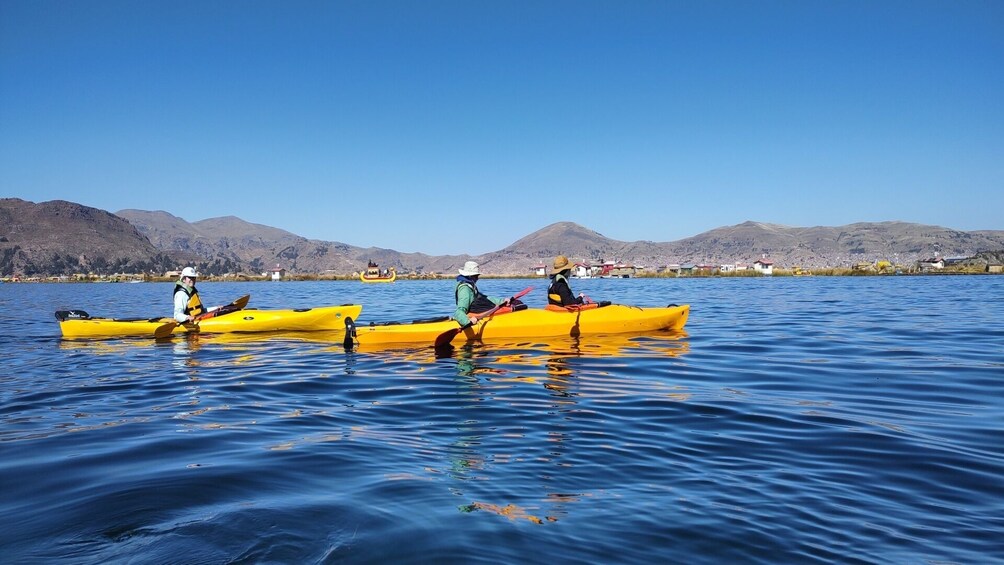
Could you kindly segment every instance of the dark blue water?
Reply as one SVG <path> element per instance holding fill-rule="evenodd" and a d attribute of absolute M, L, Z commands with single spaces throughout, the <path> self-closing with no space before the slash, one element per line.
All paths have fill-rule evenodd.
<path fill-rule="evenodd" d="M 981 563 L 1004 562 L 1004 276 L 892 277 L 618 280 L 572 281 L 595 299 L 649 306 L 688 302 L 693 306 L 685 334 L 474 345 L 437 357 L 433 349 L 345 353 L 339 335 L 297 336 L 74 342 L 61 341 L 52 311 L 78 307 L 94 315 L 149 316 L 170 313 L 168 284 L 0 284 L 0 489 L 0 559 L 7 563 L 451 562 L 902 563 Z M 218 305 L 250 292 L 252 308 L 286 308 L 362 302 L 362 321 L 412 320 L 452 311 L 452 282 L 430 281 L 372 285 L 355 282 L 200 284 L 205 301 Z M 503 296 L 528 286 L 527 280 L 485 280 L 483 291 Z M 528 303 L 542 303 L 545 284 L 539 280 Z"/>

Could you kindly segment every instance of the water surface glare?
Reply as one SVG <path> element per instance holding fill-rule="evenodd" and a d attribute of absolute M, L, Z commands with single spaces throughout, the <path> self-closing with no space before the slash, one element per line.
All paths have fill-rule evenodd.
<path fill-rule="evenodd" d="M 190 339 L 62 341 L 52 312 L 74 308 L 116 317 L 168 315 L 170 284 L 0 284 L 0 331 L 5 369 L 0 378 L 0 553 L 8 563 L 379 562 L 1004 563 L 1004 276 L 887 277 L 575 280 L 572 287 L 597 299 L 642 306 L 692 305 L 686 332 L 473 344 L 442 354 L 425 347 L 345 352 L 338 332 L 299 335 L 205 336 Z M 250 293 L 252 308 L 296 308 L 347 303 L 363 303 L 362 323 L 425 318 L 451 313 L 453 286 L 450 281 L 400 281 L 374 285 L 351 282 L 199 283 L 205 302 L 218 305 Z M 546 280 L 484 280 L 479 287 L 500 297 L 534 284 L 528 304 L 543 304 Z"/>

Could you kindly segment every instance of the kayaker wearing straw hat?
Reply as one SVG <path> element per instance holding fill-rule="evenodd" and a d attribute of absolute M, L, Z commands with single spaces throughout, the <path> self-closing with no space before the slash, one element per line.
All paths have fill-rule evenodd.
<path fill-rule="evenodd" d="M 470 327 L 477 318 L 476 314 L 490 310 L 496 306 L 508 302 L 510 298 L 501 298 L 491 297 L 480 292 L 476 285 L 480 272 L 478 263 L 474 261 L 467 261 L 459 271 L 455 293 L 456 308 L 454 317 L 461 327 Z"/>
<path fill-rule="evenodd" d="M 560 255 L 555 258 L 550 276 L 551 282 L 548 291 L 548 303 L 553 305 L 560 306 L 580 305 L 584 303 L 584 295 L 580 293 L 578 296 L 574 295 L 568 283 L 568 277 L 572 267 L 567 257 L 563 255 Z"/>

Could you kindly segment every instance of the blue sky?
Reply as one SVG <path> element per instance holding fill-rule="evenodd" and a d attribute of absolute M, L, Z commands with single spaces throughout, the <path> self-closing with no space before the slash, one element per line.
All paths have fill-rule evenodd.
<path fill-rule="evenodd" d="M 556 221 L 573 221 L 616 240 L 672 241 L 747 219 L 796 226 L 836 226 L 862 221 L 902 220 L 966 230 L 1004 229 L 1004 1 L 559 1 L 555 2 L 385 1 L 0 1 L 0 196 L 40 201 L 64 199 L 114 212 L 126 208 L 167 211 L 190 222 L 229 214 L 315 239 L 433 254 L 482 253 L 501 248 Z"/>

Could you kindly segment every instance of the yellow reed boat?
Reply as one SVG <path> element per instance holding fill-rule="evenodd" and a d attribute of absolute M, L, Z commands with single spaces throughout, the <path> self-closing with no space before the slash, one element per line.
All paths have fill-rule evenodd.
<path fill-rule="evenodd" d="M 394 282 L 396 279 L 396 271 L 394 267 L 384 270 L 379 269 L 378 265 L 371 261 L 368 265 L 367 269 L 360 274 L 360 279 L 362 282 L 373 283 L 383 283 Z"/>

